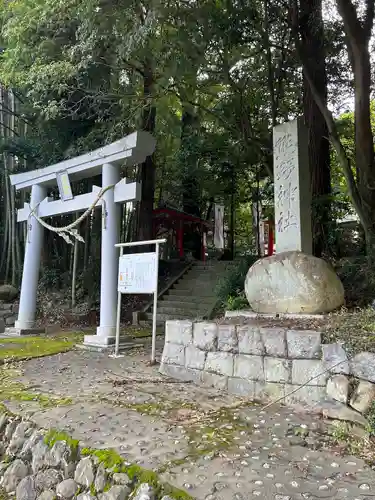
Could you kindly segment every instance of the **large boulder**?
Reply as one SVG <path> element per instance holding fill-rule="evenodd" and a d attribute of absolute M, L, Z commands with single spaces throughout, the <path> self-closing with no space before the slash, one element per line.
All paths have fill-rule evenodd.
<path fill-rule="evenodd" d="M 258 260 L 248 271 L 245 281 L 245 294 L 252 309 L 259 313 L 297 313 L 313 314 L 330 312 L 344 304 L 344 290 L 343 285 L 331 266 L 323 260 L 297 251 L 289 251 Z"/>
<path fill-rule="evenodd" d="M 13 286 L 9 284 L 3 284 L 5 285 L 0 285 L 0 301 L 12 301 L 16 298 L 18 294 L 18 290 Z"/>

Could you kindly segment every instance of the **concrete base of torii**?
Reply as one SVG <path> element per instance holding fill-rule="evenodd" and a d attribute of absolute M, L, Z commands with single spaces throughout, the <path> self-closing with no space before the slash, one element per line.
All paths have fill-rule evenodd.
<path fill-rule="evenodd" d="M 9 327 L 5 329 L 4 335 L 9 336 L 15 337 L 26 336 L 30 336 L 44 334 L 46 333 L 46 329 L 42 327 L 38 328 L 37 327 L 26 329 L 14 327 Z"/>

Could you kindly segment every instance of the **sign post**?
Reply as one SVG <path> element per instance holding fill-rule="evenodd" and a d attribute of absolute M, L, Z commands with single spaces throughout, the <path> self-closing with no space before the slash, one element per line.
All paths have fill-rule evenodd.
<path fill-rule="evenodd" d="M 121 297 L 123 293 L 132 294 L 154 294 L 153 311 L 152 340 L 151 364 L 155 364 L 156 348 L 156 319 L 157 309 L 158 287 L 159 246 L 167 241 L 164 239 L 158 239 L 156 240 L 150 240 L 116 244 L 115 247 L 120 249 L 118 283 L 117 316 L 116 319 L 116 332 L 115 357 L 119 357 L 120 327 L 121 305 Z M 155 251 L 142 253 L 130 254 L 124 254 L 124 247 L 143 246 L 145 245 L 155 245 Z"/>

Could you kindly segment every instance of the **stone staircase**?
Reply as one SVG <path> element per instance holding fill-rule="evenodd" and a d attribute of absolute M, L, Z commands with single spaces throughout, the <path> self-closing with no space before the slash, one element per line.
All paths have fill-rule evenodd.
<path fill-rule="evenodd" d="M 157 324 L 164 324 L 166 320 L 187 319 L 209 319 L 217 303 L 217 298 L 215 294 L 215 288 L 219 281 L 228 271 L 232 265 L 232 262 L 224 261 L 210 261 L 206 262 L 195 262 L 190 269 L 158 300 L 157 319 Z M 152 307 L 145 314 L 145 319 L 150 322 L 152 321 Z"/>

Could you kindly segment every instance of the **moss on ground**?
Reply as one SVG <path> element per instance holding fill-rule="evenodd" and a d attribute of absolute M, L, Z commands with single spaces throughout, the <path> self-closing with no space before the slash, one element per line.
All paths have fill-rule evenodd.
<path fill-rule="evenodd" d="M 115 472 L 121 472 L 121 468 L 123 465 L 124 461 L 120 455 L 115 451 L 111 449 L 106 449 L 100 450 L 88 448 L 83 448 L 81 451 L 81 455 L 86 456 L 94 456 L 104 465 L 106 469 L 111 469 Z"/>
<path fill-rule="evenodd" d="M 161 499 L 164 495 L 168 495 L 177 500 L 192 500 L 192 497 L 184 491 L 176 488 L 171 485 L 160 480 L 158 472 L 144 468 L 136 464 L 129 464 L 115 451 L 111 449 L 106 449 L 100 450 L 88 448 L 84 448 L 80 451 L 82 456 L 95 456 L 105 467 L 113 472 L 119 472 L 126 473 L 132 482 L 134 489 L 140 484 L 147 483 L 155 487 L 156 497 Z M 106 489 L 109 489 L 109 483 Z"/>
<path fill-rule="evenodd" d="M 23 402 L 32 401 L 37 403 L 43 408 L 68 405 L 72 403 L 72 399 L 67 397 L 58 397 L 53 395 L 45 394 L 33 391 L 24 386 L 21 382 L 17 381 L 18 371 L 9 367 L 13 362 L 46 356 L 53 355 L 71 350 L 77 343 L 82 341 L 82 334 L 78 333 L 64 333 L 62 334 L 40 336 L 9 338 L 3 338 L 0 342 L 0 361 L 3 365 L 0 369 L 0 401 L 14 401 Z"/>
<path fill-rule="evenodd" d="M 79 441 L 70 437 L 67 433 L 54 429 L 50 429 L 44 438 L 44 443 L 51 449 L 55 443 L 60 441 L 64 441 L 70 448 L 73 454 L 78 454 Z"/>
<path fill-rule="evenodd" d="M 33 336 L 28 337 L 28 336 L 13 338 L 3 338 L 0 342 L 1 346 L 0 351 L 0 363 L 3 362 L 13 361 L 29 359 L 58 354 L 73 349 L 76 344 L 81 342 L 83 338 L 82 334 L 78 333 L 65 333 L 65 334 Z"/>
<path fill-rule="evenodd" d="M 63 398 L 51 395 L 30 391 L 20 382 L 15 379 L 19 373 L 16 370 L 8 368 L 0 368 L 0 401 L 13 401 L 22 402 L 33 401 L 38 403 L 43 408 L 69 405 L 73 402 L 71 398 Z"/>

